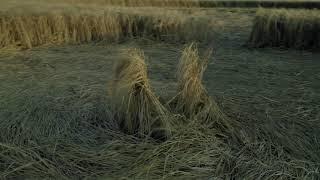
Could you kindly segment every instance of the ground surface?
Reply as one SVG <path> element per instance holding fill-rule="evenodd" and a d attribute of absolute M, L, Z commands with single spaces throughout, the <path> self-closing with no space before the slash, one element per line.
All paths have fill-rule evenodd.
<path fill-rule="evenodd" d="M 320 54 L 290 50 L 268 49 L 249 49 L 243 46 L 249 36 L 253 11 L 234 9 L 229 10 L 223 9 L 215 10 L 204 10 L 207 14 L 220 12 L 221 16 L 216 18 L 222 22 L 224 28 L 216 32 L 217 36 L 209 45 L 199 45 L 201 50 L 212 47 L 214 52 L 204 78 L 205 84 L 210 95 L 217 99 L 218 103 L 229 116 L 243 122 L 245 128 L 251 129 L 252 137 L 260 138 L 254 133 L 275 132 L 268 137 L 278 145 L 291 150 L 296 149 L 293 153 L 296 159 L 303 161 L 320 162 L 320 103 Z M 138 39 L 140 40 L 130 40 L 117 44 L 95 43 L 80 45 L 46 46 L 24 51 L 0 50 L 0 102 L 19 101 L 18 97 L 26 101 L 32 99 L 43 99 L 39 104 L 46 105 L 49 110 L 53 99 L 66 98 L 70 91 L 82 92 L 99 96 L 104 96 L 107 92 L 114 62 L 126 57 L 125 49 L 132 48 L 141 48 L 147 57 L 148 69 L 152 85 L 157 94 L 166 100 L 174 95 L 176 83 L 175 77 L 176 67 L 184 45 Z M 7 111 L 9 107 L 0 106 L 0 111 Z M 311 124 L 314 128 L 307 128 Z M 89 103 L 87 107 L 92 107 Z"/>

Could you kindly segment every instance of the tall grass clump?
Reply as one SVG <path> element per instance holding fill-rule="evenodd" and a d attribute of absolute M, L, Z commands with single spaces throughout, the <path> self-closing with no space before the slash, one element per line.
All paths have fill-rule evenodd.
<path fill-rule="evenodd" d="M 144 55 L 142 51 L 134 49 L 130 50 L 128 59 L 119 62 L 115 67 L 113 80 L 111 84 L 111 97 L 114 105 L 115 119 L 117 119 L 120 127 L 127 133 L 142 136 L 149 135 L 156 138 L 167 138 L 170 134 L 170 125 L 168 112 L 153 92 L 150 85 L 147 74 L 147 68 Z"/>
<path fill-rule="evenodd" d="M 249 41 L 249 46 L 260 47 L 267 47 L 265 46 L 277 47 L 290 48 L 306 50 L 320 50 L 320 10 L 295 10 L 277 9 L 271 10 L 263 9 L 259 9 L 257 13 L 255 18 L 253 27 Z"/>
<path fill-rule="evenodd" d="M 200 58 L 197 47 L 195 43 L 192 43 L 184 49 L 178 65 L 177 75 L 178 83 L 178 94 L 172 102 L 174 102 L 175 110 L 184 114 L 187 118 L 194 119 L 201 121 L 211 127 L 215 126 L 218 129 L 224 132 L 232 130 L 232 127 L 228 119 L 220 109 L 216 103 L 208 94 L 205 87 L 202 82 L 204 72 L 207 66 L 211 54 L 211 50 L 205 58 Z"/>
<path fill-rule="evenodd" d="M 131 7 L 144 6 L 163 7 L 196 7 L 199 5 L 199 1 L 197 0 L 98 0 L 93 3 L 110 5 L 117 6 L 133 6 Z M 77 0 L 72 2 L 81 3 L 92 3 L 92 1 L 86 0 Z"/>
<path fill-rule="evenodd" d="M 78 5 L 94 5 L 113 6 L 136 7 L 186 7 L 191 8 L 202 7 L 206 8 L 213 7 L 239 7 L 256 8 L 260 7 L 273 8 L 306 8 L 311 9 L 316 8 L 320 8 L 320 4 L 319 1 L 313 0 L 303 0 L 305 1 L 295 0 L 97 0 L 93 1 L 87 0 L 54 0 L 56 1 L 50 0 L 46 0 L 45 3 L 53 3 L 58 4 L 62 2 L 65 4 Z M 30 0 L 26 3 L 38 3 L 40 1 Z"/>
<path fill-rule="evenodd" d="M 128 38 L 143 37 L 158 40 L 183 41 L 190 40 L 207 41 L 209 31 L 206 27 L 206 21 L 201 21 L 188 17 L 184 17 L 170 13 L 164 14 L 151 13 L 151 14 L 134 13 L 106 11 L 101 14 L 88 13 L 84 14 L 82 13 L 78 14 L 66 12 L 64 13 L 28 13 L 24 14 L 14 13 L 0 13 L 0 48 L 12 45 L 24 48 L 30 48 L 45 44 L 54 44 L 71 43 L 75 44 L 96 41 L 107 41 L 116 42 Z M 201 34 L 196 28 L 201 27 Z"/>
<path fill-rule="evenodd" d="M 320 4 L 318 1 L 308 0 L 301 1 L 287 0 L 200 0 L 197 5 L 200 7 L 237 7 L 256 8 L 260 7 L 269 8 L 305 8 L 307 9 L 320 8 Z"/>
<path fill-rule="evenodd" d="M 105 15 L 100 16 L 88 15 L 64 14 L 51 14 L 18 15 L 5 15 L 0 17 L 0 31 L 2 35 L 0 38 L 0 46 L 3 47 L 10 45 L 22 46 L 24 48 L 31 48 L 39 45 L 51 43 L 51 44 L 72 43 L 81 43 L 105 39 L 113 41 L 118 40 L 120 35 L 119 22 L 117 21 L 117 17 L 113 16 Z"/>

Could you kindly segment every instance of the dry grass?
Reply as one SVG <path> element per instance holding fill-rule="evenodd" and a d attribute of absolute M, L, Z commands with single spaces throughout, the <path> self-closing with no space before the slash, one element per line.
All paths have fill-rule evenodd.
<path fill-rule="evenodd" d="M 195 43 L 192 43 L 183 50 L 178 66 L 177 74 L 178 86 L 178 94 L 172 101 L 175 107 L 175 111 L 182 113 L 188 118 L 193 119 L 199 120 L 200 122 L 204 123 L 209 127 L 215 127 L 225 133 L 227 132 L 230 134 L 232 130 L 232 127 L 228 119 L 220 109 L 216 103 L 208 94 L 202 82 L 204 72 L 207 66 L 212 50 L 208 51 L 204 58 L 200 58 L 199 53 L 197 47 Z"/>
<path fill-rule="evenodd" d="M 279 10 L 273 10 L 261 9 L 257 12 L 256 16 L 249 41 L 249 44 L 256 47 L 264 47 L 266 46 L 279 47 L 300 49 L 311 50 L 320 50 L 320 10 L 287 10 L 283 9 Z"/>
<path fill-rule="evenodd" d="M 112 101 L 115 106 L 115 119 L 117 119 L 120 126 L 124 131 L 130 134 L 136 134 L 140 136 L 148 135 L 154 137 L 163 139 L 170 136 L 170 118 L 166 109 L 159 101 L 155 94 L 152 91 L 147 74 L 147 67 L 145 63 L 145 58 L 143 52 L 139 50 L 130 50 L 128 59 L 122 61 L 117 64 L 114 71 L 114 77 L 110 87 L 111 87 L 111 95 Z"/>
<path fill-rule="evenodd" d="M 121 32 L 119 22 L 116 17 L 107 15 L 103 16 L 77 15 L 57 14 L 40 14 L 38 15 L 4 15 L 0 17 L 0 31 L 2 35 L 0 39 L 0 43 L 1 47 L 12 45 L 22 46 L 24 48 L 31 48 L 35 46 L 46 44 L 77 43 L 82 43 L 92 41 L 105 39 L 108 40 L 118 40 Z"/>
<path fill-rule="evenodd" d="M 1 87 L 0 96 L 0 177 L 4 179 L 17 179 L 21 178 L 38 179 L 50 178 L 55 179 L 82 179 L 89 178 L 122 179 L 206 179 L 211 178 L 234 179 L 319 179 L 319 161 L 317 137 L 317 122 L 306 121 L 303 117 L 294 120 L 294 129 L 292 125 L 293 121 L 287 122 L 265 119 L 253 123 L 249 119 L 234 127 L 248 131 L 254 131 L 245 144 L 238 143 L 234 138 L 217 136 L 217 134 L 229 135 L 222 132 L 219 126 L 209 127 L 210 121 L 204 123 L 205 118 L 197 113 L 198 110 L 209 116 L 208 111 L 194 106 L 190 114 L 194 117 L 189 117 L 183 112 L 171 118 L 173 131 L 167 140 L 160 143 L 152 138 L 142 138 L 149 135 L 149 130 L 153 131 L 152 122 L 168 122 L 167 118 L 160 118 L 168 115 L 151 90 L 147 76 L 143 53 L 139 50 L 133 50 L 126 54 L 126 59 L 115 67 L 111 97 L 106 97 L 105 89 L 103 83 L 106 77 L 105 70 L 110 64 L 106 63 L 105 56 L 100 58 L 105 63 L 102 69 L 100 65 L 90 66 L 96 60 L 88 62 L 89 56 L 83 59 L 78 66 L 67 61 L 62 60 L 59 65 L 52 63 L 58 67 L 68 68 L 59 72 L 50 72 L 41 64 L 32 66 L 22 71 L 7 71 L 14 59 L 8 59 L 9 63 L 3 71 L 14 76 L 5 82 L 8 87 Z M 192 76 L 185 76 L 186 84 L 196 81 L 201 86 L 201 77 L 205 67 L 205 61 L 201 61 L 194 45 L 190 45 L 184 51 L 181 60 L 189 57 L 193 59 L 179 65 L 181 72 L 194 72 Z M 203 84 L 197 97 L 192 97 L 193 87 L 189 89 L 181 89 L 194 101 L 180 101 L 187 107 L 191 107 L 186 102 L 196 104 L 202 99 L 205 104 L 209 98 L 204 92 Z M 72 73 L 75 78 L 84 79 L 75 84 L 67 77 L 66 73 Z M 29 60 L 19 57 L 17 61 L 24 63 Z M 99 47 L 103 53 L 106 47 L 93 46 L 94 50 Z M 212 113 L 216 113 L 210 104 L 206 104 Z M 33 75 L 37 81 L 29 79 L 29 75 Z M 95 73 L 100 75 L 85 78 Z M 18 81 L 16 76 L 25 78 Z M 112 59 L 114 54 L 110 53 L 109 59 Z M 54 63 L 59 61 L 53 56 Z M 92 82 L 96 77 L 100 80 Z M 242 103 L 252 103 L 247 100 Z M 142 137 L 136 137 L 140 132 Z M 234 134 L 241 138 L 240 134 Z M 87 72 L 89 67 L 91 71 Z M 52 62 L 43 60 L 48 63 Z"/>
<path fill-rule="evenodd" d="M 246 80 L 247 86 L 241 87 L 234 84 L 242 98 L 237 103 L 242 106 L 253 105 L 240 109 L 229 109 L 229 113 L 242 120 L 236 122 L 226 117 L 215 101 L 208 94 L 202 80 L 207 66 L 210 53 L 201 58 L 196 45 L 192 43 L 185 48 L 179 61 L 177 74 L 178 86 L 178 94 L 171 103 L 171 107 L 165 107 L 154 93 L 149 81 L 144 53 L 140 50 L 134 49 L 127 52 L 123 61 L 119 61 L 115 67 L 109 97 L 105 92 L 106 69 L 111 65 L 105 62 L 114 58 L 114 49 L 106 51 L 105 47 L 91 46 L 76 46 L 70 51 L 65 51 L 65 47 L 61 47 L 61 56 L 74 55 L 69 62 L 51 55 L 52 61 L 47 60 L 39 50 L 27 51 L 36 54 L 36 59 L 29 59 L 28 55 L 7 58 L 8 62 L 0 62 L 2 66 L 0 93 L 0 179 L 89 179 L 93 178 L 116 179 L 295 179 L 320 179 L 318 116 L 308 116 L 319 108 L 309 109 L 304 103 L 315 106 L 313 88 L 308 87 L 309 93 L 294 86 L 294 90 L 286 89 L 294 98 L 304 94 L 296 103 L 296 108 L 275 115 L 269 112 L 270 107 L 277 108 L 279 102 L 268 98 L 259 99 L 248 94 L 256 91 Z M 120 41 L 126 38 L 151 38 L 158 40 L 190 41 L 195 40 L 211 40 L 208 36 L 207 20 L 178 15 L 155 13 L 151 14 L 107 11 L 100 13 L 77 13 L 63 12 L 20 14 L 9 13 L 0 15 L 0 47 L 16 45 L 28 48 L 44 44 L 83 43 L 93 41 Z M 236 61 L 229 61 L 229 69 L 241 59 L 241 70 L 258 72 L 263 69 L 270 80 L 270 71 L 261 67 L 273 68 L 272 64 L 261 66 L 262 62 L 249 66 L 253 62 L 252 53 L 244 49 L 227 46 L 226 59 L 235 57 Z M 307 80 L 293 69 L 288 74 L 286 69 L 280 69 L 287 80 L 289 74 L 295 74 L 292 80 L 295 84 L 300 77 L 304 87 Z M 102 55 L 100 63 L 92 56 L 97 48 L 101 48 Z M 259 113 L 260 108 L 251 108 L 258 103 L 265 108 Z M 220 83 L 236 82 L 221 78 Z M 248 109 L 244 114 L 237 115 L 238 111 Z M 87 58 L 82 51 L 92 52 Z M 249 93 L 240 94 L 247 87 Z M 244 80 L 240 71 L 238 80 Z M 275 76 L 277 80 L 267 82 L 275 83 L 280 78 Z M 311 96 L 305 101 L 303 96 Z M 241 135 L 243 129 L 246 138 Z M 58 52 L 55 48 L 53 54 Z"/>
<path fill-rule="evenodd" d="M 199 1 L 197 0 L 99 0 L 95 2 L 94 3 L 110 5 L 117 6 L 149 6 L 166 7 L 170 6 L 181 7 L 196 7 L 199 5 Z M 74 0 L 76 1 L 72 1 L 72 3 L 92 3 L 92 1 L 88 0 Z"/>
<path fill-rule="evenodd" d="M 183 50 L 182 56 L 178 65 L 177 75 L 178 83 L 178 89 L 180 98 L 179 98 L 177 105 L 178 110 L 184 112 L 188 117 L 192 117 L 193 115 L 198 113 L 208 102 L 209 98 L 205 89 L 202 83 L 203 75 L 207 65 L 207 58 L 202 62 L 199 57 L 197 49 L 193 43 L 187 47 Z"/>
<path fill-rule="evenodd" d="M 207 41 L 210 33 L 206 27 L 206 21 L 202 21 L 169 13 L 167 14 L 156 14 L 126 13 L 121 13 L 106 11 L 102 14 L 97 14 L 49 13 L 25 14 L 14 13 L 10 14 L 0 14 L 0 47 L 4 47 L 12 45 L 19 46 L 23 48 L 31 48 L 35 46 L 46 44 L 54 44 L 71 43 L 75 44 L 93 41 L 109 41 L 116 42 L 126 38 L 141 37 L 159 40 L 182 41 L 192 40 Z M 202 27 L 199 34 L 198 28 Z"/>
<path fill-rule="evenodd" d="M 20 6 L 18 5 L 42 4 L 44 3 L 54 5 L 58 4 L 79 5 L 94 5 L 105 6 L 138 7 L 185 7 L 189 8 L 206 7 L 253 7 L 284 8 L 307 8 L 311 9 L 316 8 L 320 8 L 320 3 L 316 0 L 93 0 L 95 1 L 85 0 L 49 0 L 44 1 L 42 0 L 30 0 L 26 1 L 18 0 L 11 0 L 10 3 L 6 2 L 0 2 L 2 4 Z"/>
<path fill-rule="evenodd" d="M 148 6 L 153 7 L 197 7 L 200 1 L 196 0 L 96 0 L 92 1 L 88 0 L 44 0 L 46 1 L 40 0 L 30 0 L 26 1 L 18 0 L 12 0 L 9 2 L 4 0 L 0 0 L 0 4 L 3 4 L 7 6 L 18 6 L 22 4 L 24 5 L 37 4 L 49 4 L 53 5 L 57 4 L 74 5 L 92 5 L 107 6 L 138 7 L 144 7 Z"/>

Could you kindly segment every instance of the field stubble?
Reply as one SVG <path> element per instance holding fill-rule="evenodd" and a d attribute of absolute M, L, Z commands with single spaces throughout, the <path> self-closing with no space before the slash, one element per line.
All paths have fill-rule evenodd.
<path fill-rule="evenodd" d="M 178 178 L 185 179 L 230 178 L 234 177 L 252 179 L 263 178 L 306 179 L 319 179 L 319 135 L 319 91 L 317 68 L 319 64 L 315 60 L 320 55 L 293 51 L 281 51 L 269 49 L 258 51 L 247 49 L 238 45 L 240 39 L 243 43 L 249 33 L 250 22 L 234 20 L 236 15 L 244 20 L 250 19 L 246 11 L 213 10 L 205 12 L 206 15 L 217 14 L 213 22 L 230 21 L 224 23 L 215 40 L 213 55 L 202 65 L 201 54 L 208 46 L 202 44 L 197 50 L 193 45 L 184 47 L 180 44 L 155 41 L 145 38 L 119 43 L 101 43 L 41 47 L 14 53 L 1 50 L 0 94 L 0 161 L 1 177 L 8 178 L 28 177 L 33 178 L 53 177 L 58 178 L 91 177 L 152 179 L 165 178 L 169 179 Z M 121 127 L 115 115 L 112 97 L 107 95 L 106 81 L 112 81 L 112 64 L 134 58 L 142 69 L 133 76 L 123 73 L 133 71 L 120 71 L 121 77 L 136 78 L 131 86 L 119 87 L 124 91 L 125 97 L 136 96 L 134 104 L 129 101 L 119 101 L 120 109 L 125 102 L 130 105 L 121 109 L 134 108 L 156 121 L 160 111 L 152 108 L 154 104 L 159 108 L 162 102 L 161 112 L 165 111 L 172 121 L 170 138 L 160 144 L 151 138 L 141 138 L 127 134 L 129 125 Z M 230 118 L 235 138 L 229 135 L 228 131 L 221 131 L 218 125 L 208 126 L 210 122 L 202 121 L 202 110 L 209 114 L 203 103 L 211 108 L 213 103 L 222 108 L 224 114 Z M 150 134 L 149 125 L 145 127 L 133 126 L 131 133 L 140 129 L 142 133 Z M 144 50 L 145 57 L 140 50 L 132 54 L 123 49 L 139 48 Z M 165 103 L 175 96 L 180 99 L 180 103 Z M 124 118 L 126 122 L 136 120 L 146 121 L 135 113 L 136 119 Z M 186 101 L 185 96 L 195 96 L 191 103 Z M 189 83 L 198 83 L 197 87 L 185 88 Z M 146 70 L 144 65 L 148 65 L 150 85 L 147 78 Z M 177 79 L 175 78 L 176 64 L 179 64 Z M 146 109 L 145 102 L 152 105 Z M 115 88 L 116 93 L 124 92 Z M 146 64 L 140 62 L 146 58 Z M 207 64 L 207 73 L 203 73 Z M 209 101 L 211 95 L 216 98 Z M 155 93 L 161 96 L 159 100 Z M 213 113 L 217 115 L 217 108 Z"/>

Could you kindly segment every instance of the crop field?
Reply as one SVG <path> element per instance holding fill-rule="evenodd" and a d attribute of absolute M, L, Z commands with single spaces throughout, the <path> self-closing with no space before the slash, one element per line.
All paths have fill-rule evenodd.
<path fill-rule="evenodd" d="M 0 179 L 206 179 L 320 179 L 320 35 L 319 10 L 303 6 L 285 9 L 273 8 L 257 8 L 245 3 L 257 1 L 242 1 L 238 7 L 224 5 L 203 7 L 203 1 L 168 1 L 145 0 L 141 1 L 83 0 L 54 1 L 50 0 L 10 1 L 0 0 Z M 318 1 L 280 1 L 276 3 L 309 3 Z"/>
<path fill-rule="evenodd" d="M 249 43 L 257 47 L 269 46 L 290 48 L 303 49 L 307 49 L 316 51 L 320 49 L 320 11 L 316 10 L 282 10 L 259 10 L 257 13 L 254 24 Z"/>

